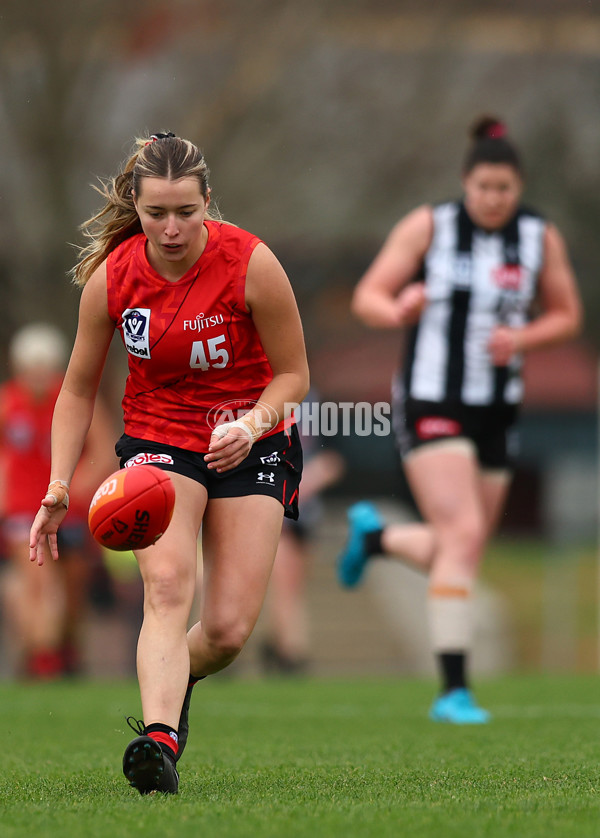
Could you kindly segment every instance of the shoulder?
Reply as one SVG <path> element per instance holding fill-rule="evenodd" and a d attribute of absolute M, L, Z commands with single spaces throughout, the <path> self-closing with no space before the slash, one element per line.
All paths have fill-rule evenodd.
<path fill-rule="evenodd" d="M 426 228 L 431 226 L 433 222 L 434 214 L 437 208 L 429 204 L 424 204 L 415 208 L 400 219 L 396 226 L 397 227 L 401 225 L 406 226 L 411 226 L 415 228 Z"/>
<path fill-rule="evenodd" d="M 283 267 L 275 255 L 265 243 L 259 240 L 251 255 L 248 265 L 246 285 L 246 303 L 250 309 L 259 304 L 293 296 L 289 279 Z"/>
<path fill-rule="evenodd" d="M 519 228 L 523 235 L 533 237 L 534 241 L 544 241 L 549 227 L 551 226 L 546 218 L 539 212 L 530 206 L 523 205 L 518 208 L 516 219 Z"/>
<path fill-rule="evenodd" d="M 248 278 L 262 284 L 267 284 L 273 278 L 279 277 L 283 280 L 287 281 L 287 276 L 281 264 L 275 255 L 267 245 L 258 239 L 252 251 L 248 266 Z"/>
<path fill-rule="evenodd" d="M 461 201 L 455 200 L 450 200 L 446 201 L 440 202 L 430 207 L 432 223 L 436 224 L 453 221 L 458 217 L 461 206 Z"/>
<path fill-rule="evenodd" d="M 220 249 L 227 252 L 236 252 L 243 253 L 249 250 L 252 251 L 261 240 L 257 236 L 250 232 L 231 223 L 212 220 L 207 219 L 205 222 L 209 230 L 209 234 L 213 235 L 217 241 Z"/>
<path fill-rule="evenodd" d="M 417 207 L 399 220 L 390 233 L 389 242 L 403 247 L 408 244 L 416 251 L 423 253 L 427 250 L 432 239 L 434 228 L 434 208 L 428 204 Z"/>
<path fill-rule="evenodd" d="M 115 247 L 108 255 L 106 262 L 110 271 L 122 264 L 129 264 L 132 255 L 146 237 L 142 232 L 129 237 Z"/>
<path fill-rule="evenodd" d="M 566 243 L 562 234 L 555 224 L 551 222 L 544 222 L 543 241 L 545 256 L 561 256 L 566 253 Z"/>
<path fill-rule="evenodd" d="M 80 310 L 83 314 L 95 315 L 108 313 L 107 265 L 110 255 L 92 274 L 83 289 L 81 297 Z"/>
<path fill-rule="evenodd" d="M 109 255 L 109 258 L 118 258 L 125 254 L 129 254 L 139 246 L 141 242 L 145 240 L 146 238 L 144 233 L 137 233 L 127 238 L 113 249 Z"/>

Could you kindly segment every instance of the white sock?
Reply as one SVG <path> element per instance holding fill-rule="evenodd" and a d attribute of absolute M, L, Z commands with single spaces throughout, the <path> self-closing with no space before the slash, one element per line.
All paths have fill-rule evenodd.
<path fill-rule="evenodd" d="M 431 587 L 428 594 L 428 610 L 431 638 L 433 649 L 436 653 L 458 650 L 465 653 L 470 649 L 472 642 L 472 603 L 469 586 L 463 584 L 459 585 L 438 585 Z"/>

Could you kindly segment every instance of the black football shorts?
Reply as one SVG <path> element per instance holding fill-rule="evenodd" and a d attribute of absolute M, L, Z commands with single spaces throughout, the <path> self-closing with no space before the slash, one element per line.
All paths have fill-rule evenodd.
<path fill-rule="evenodd" d="M 207 490 L 209 499 L 258 495 L 272 496 L 283 504 L 285 517 L 298 520 L 298 492 L 302 471 L 302 448 L 297 428 L 294 423 L 288 429 L 257 439 L 247 456 L 236 468 L 220 473 L 208 468 L 204 458 L 206 452 L 194 452 L 157 442 L 136 438 L 124 434 L 116 444 L 115 449 L 122 468 L 143 464 L 150 464 L 167 471 L 173 471 L 201 483 Z"/>
<path fill-rule="evenodd" d="M 409 398 L 396 400 L 394 404 L 394 426 L 396 443 L 402 459 L 413 451 L 427 444 L 455 438 L 471 440 L 475 448 L 479 462 L 484 469 L 512 469 L 518 450 L 519 438 L 516 424 L 518 413 L 515 405 L 473 406 L 458 404 L 425 402 Z"/>

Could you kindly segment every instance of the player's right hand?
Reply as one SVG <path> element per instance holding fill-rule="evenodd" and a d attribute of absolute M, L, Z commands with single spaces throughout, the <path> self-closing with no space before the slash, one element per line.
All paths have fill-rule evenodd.
<path fill-rule="evenodd" d="M 30 553 L 30 561 L 35 562 L 39 565 L 43 565 L 46 551 L 46 542 L 49 546 L 51 555 L 55 561 L 59 558 L 57 543 L 57 534 L 58 528 L 66 515 L 68 506 L 68 493 L 66 488 L 61 495 L 60 488 L 56 488 L 51 484 L 47 493 L 43 499 L 30 531 L 30 539 L 29 543 Z"/>

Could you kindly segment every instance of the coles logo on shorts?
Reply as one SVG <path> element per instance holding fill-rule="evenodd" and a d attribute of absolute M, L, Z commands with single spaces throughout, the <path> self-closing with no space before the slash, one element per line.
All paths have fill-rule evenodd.
<path fill-rule="evenodd" d="M 173 458 L 167 454 L 143 452 L 136 455 L 124 463 L 124 468 L 129 468 L 135 466 L 161 463 L 159 464 L 173 464 L 174 462 Z"/>
<path fill-rule="evenodd" d="M 462 428 L 461 424 L 457 421 L 446 417 L 431 416 L 419 418 L 415 425 L 418 438 L 424 440 L 434 439 L 446 437 L 452 437 L 460 435 Z"/>

